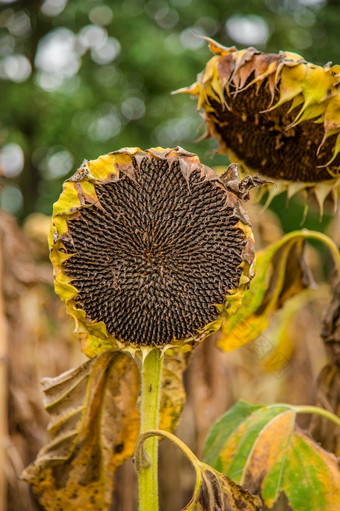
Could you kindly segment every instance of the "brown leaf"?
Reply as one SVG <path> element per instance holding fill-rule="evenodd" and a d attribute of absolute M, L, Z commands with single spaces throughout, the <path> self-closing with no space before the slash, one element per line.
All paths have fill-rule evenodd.
<path fill-rule="evenodd" d="M 194 496 L 188 504 L 182 511 L 247 511 L 258 511 L 262 508 L 260 498 L 252 495 L 230 479 L 208 465 L 204 463 L 199 463 L 202 481 L 199 490 L 199 494 Z"/>
<path fill-rule="evenodd" d="M 274 184 L 274 182 L 270 180 L 266 180 L 262 178 L 257 174 L 253 177 L 248 174 L 240 181 L 240 178 L 237 163 L 233 163 L 228 166 L 225 172 L 221 176 L 221 180 L 225 185 L 227 189 L 231 191 L 239 198 L 244 201 L 250 200 L 250 192 L 252 188 L 256 187 L 260 187 L 265 184 Z"/>
<path fill-rule="evenodd" d="M 104 510 L 110 507 L 113 484 L 113 474 L 117 467 L 133 454 L 138 435 L 139 425 L 139 414 L 136 404 L 140 389 L 139 372 L 135 362 L 125 354 L 108 351 L 78 367 L 52 379 L 46 379 L 43 384 L 45 396 L 45 406 L 51 417 L 49 428 L 52 438 L 51 442 L 41 449 L 36 459 L 22 474 L 22 478 L 31 485 L 39 501 L 46 511 L 77 510 Z"/>

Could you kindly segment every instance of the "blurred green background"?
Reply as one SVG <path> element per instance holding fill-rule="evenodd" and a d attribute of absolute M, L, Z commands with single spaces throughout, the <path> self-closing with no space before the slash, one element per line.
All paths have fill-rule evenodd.
<path fill-rule="evenodd" d="M 200 0 L 124 0 L 120 1 L 98 0 L 0 0 L 0 136 L 1 206 L 22 220 L 34 210 L 50 215 L 52 203 L 58 198 L 63 180 L 75 171 L 84 158 L 90 159 L 124 146 L 150 147 L 159 145 L 167 147 L 179 145 L 197 153 L 207 165 L 226 164 L 226 158 L 212 153 L 217 144 L 213 139 L 195 144 L 195 140 L 203 131 L 195 102 L 185 95 L 170 96 L 171 91 L 192 83 L 210 57 L 206 42 L 198 36 L 205 35 L 216 39 L 225 45 L 235 45 L 239 48 L 250 46 L 269 52 L 277 52 L 281 49 L 296 51 L 315 63 L 340 62 L 339 28 L 340 24 L 340 5 L 338 0 Z"/>

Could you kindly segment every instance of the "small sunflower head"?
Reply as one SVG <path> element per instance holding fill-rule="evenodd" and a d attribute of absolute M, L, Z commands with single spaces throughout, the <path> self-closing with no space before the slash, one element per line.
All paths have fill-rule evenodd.
<path fill-rule="evenodd" d="M 339 195 L 340 178 L 340 67 L 327 64 L 324 68 L 307 62 L 299 55 L 288 51 L 277 54 L 266 54 L 251 48 L 238 51 L 234 48 L 226 48 L 209 39 L 210 48 L 214 55 L 193 85 L 177 92 L 185 92 L 198 97 L 198 108 L 203 110 L 203 115 L 207 125 L 207 136 L 216 136 L 220 151 L 229 154 L 232 160 L 240 163 L 250 172 L 255 171 L 279 181 L 277 188 L 271 187 L 273 195 L 288 188 L 290 196 L 298 191 L 308 189 L 314 190 L 321 206 L 326 195 L 331 191 L 335 204 Z"/>
<path fill-rule="evenodd" d="M 157 148 L 143 151 L 137 148 L 126 148 L 89 161 L 85 161 L 75 174 L 65 182 L 62 194 L 54 206 L 53 219 L 49 238 L 51 258 L 54 268 L 55 288 L 76 321 L 76 330 L 82 335 L 84 352 L 90 357 L 107 348 L 118 348 L 133 352 L 157 346 L 165 350 L 173 346 L 193 345 L 218 328 L 226 315 L 240 300 L 249 283 L 253 256 L 253 237 L 247 218 L 237 195 L 246 197 L 250 186 L 248 180 L 238 187 L 235 178 L 235 169 L 220 178 L 209 168 L 203 165 L 196 156 L 180 148 L 168 149 Z"/>

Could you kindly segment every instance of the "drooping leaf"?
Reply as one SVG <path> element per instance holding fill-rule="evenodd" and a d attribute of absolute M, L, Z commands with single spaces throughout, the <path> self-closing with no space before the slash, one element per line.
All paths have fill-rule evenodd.
<path fill-rule="evenodd" d="M 273 342 L 274 346 L 267 355 L 263 357 L 262 365 L 267 372 L 278 371 L 286 365 L 293 355 L 300 333 L 294 328 L 295 322 L 294 320 L 300 310 L 309 303 L 315 300 L 327 299 L 329 295 L 329 288 L 327 284 L 319 286 L 317 289 L 309 288 L 302 291 L 298 294 L 287 301 L 276 318 L 274 328 L 270 330 L 270 337 Z"/>
<path fill-rule="evenodd" d="M 293 511 L 337 511 L 340 507 L 340 473 L 338 461 L 334 455 L 325 451 L 300 429 L 295 424 L 297 410 L 293 406 L 280 404 L 264 406 L 252 405 L 241 401 L 228 411 L 213 427 L 208 437 L 204 453 L 205 461 L 229 477 L 252 493 L 260 494 L 266 506 L 271 509 L 279 497 L 281 492 L 284 492 Z"/>
<path fill-rule="evenodd" d="M 50 415 L 49 431 L 52 437 L 51 441 L 41 449 L 35 461 L 25 469 L 22 478 L 31 485 L 40 503 L 46 511 L 56 511 L 71 509 L 75 511 L 96 510 L 104 511 L 110 507 L 113 484 L 113 474 L 117 467 L 133 454 L 139 431 L 139 413 L 136 403 L 140 391 L 139 372 L 136 364 L 131 358 L 121 353 L 108 351 L 69 371 L 55 378 L 46 379 L 43 383 L 46 409 Z"/>
<path fill-rule="evenodd" d="M 219 339 L 217 343 L 219 347 L 225 351 L 231 351 L 253 341 L 267 327 L 272 316 L 288 299 L 312 284 L 312 279 L 303 257 L 303 241 L 307 231 L 296 231 L 295 233 L 291 233 L 262 251 L 257 253 L 255 264 L 255 276 L 251 282 L 248 292 L 244 295 L 241 306 L 222 326 Z"/>
<path fill-rule="evenodd" d="M 178 447 L 194 467 L 196 474 L 196 481 L 192 497 L 190 501 L 181 511 L 260 511 L 261 507 L 261 502 L 258 496 L 251 495 L 249 492 L 233 481 L 207 464 L 199 460 L 183 441 L 171 433 L 158 429 L 154 429 L 141 434 L 136 448 L 134 460 L 137 471 L 142 470 L 150 465 L 150 459 L 143 447 L 145 440 L 155 436 L 169 440 Z"/>
<path fill-rule="evenodd" d="M 106 351 L 81 366 L 66 372 L 55 378 L 46 378 L 43 382 L 43 389 L 45 396 L 45 407 L 50 415 L 49 431 L 53 439 L 41 449 L 35 461 L 25 469 L 22 478 L 31 485 L 39 501 L 47 511 L 65 510 L 71 504 L 73 510 L 99 509 L 104 510 L 110 506 L 114 472 L 124 461 L 133 455 L 139 432 L 139 412 L 137 401 L 140 391 L 139 369 L 132 358 L 123 353 Z M 182 375 L 187 363 L 187 356 L 180 353 L 169 357 L 165 355 L 162 381 L 160 416 L 161 427 L 172 432 L 177 424 L 185 399 Z"/>

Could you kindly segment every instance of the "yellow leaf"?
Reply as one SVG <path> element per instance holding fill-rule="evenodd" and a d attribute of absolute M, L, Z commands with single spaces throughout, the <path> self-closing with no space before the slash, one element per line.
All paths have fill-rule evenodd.
<path fill-rule="evenodd" d="M 296 231 L 295 235 L 291 233 L 261 252 L 257 253 L 255 264 L 255 275 L 248 290 L 243 298 L 241 307 L 227 320 L 223 323 L 217 345 L 225 351 L 231 351 L 256 339 L 261 332 L 267 327 L 272 316 L 289 298 L 299 293 L 312 283 L 311 276 L 303 257 L 303 245 L 304 231 Z"/>
<path fill-rule="evenodd" d="M 328 104 L 325 113 L 325 129 L 326 133 L 337 129 L 340 128 L 340 96 L 335 96 Z"/>
<path fill-rule="evenodd" d="M 160 429 L 172 432 L 176 427 L 181 414 L 182 409 L 184 405 L 186 397 L 182 379 L 183 373 L 186 368 L 188 361 L 188 354 L 184 354 L 176 351 L 169 356 L 165 355 L 162 373 L 161 404 L 160 402 Z"/>
<path fill-rule="evenodd" d="M 302 84 L 306 74 L 306 68 L 304 64 L 300 64 L 294 67 L 284 67 L 282 71 L 281 77 L 280 96 L 279 100 L 272 108 L 272 109 L 276 108 L 281 105 L 294 98 L 302 92 Z"/>

